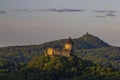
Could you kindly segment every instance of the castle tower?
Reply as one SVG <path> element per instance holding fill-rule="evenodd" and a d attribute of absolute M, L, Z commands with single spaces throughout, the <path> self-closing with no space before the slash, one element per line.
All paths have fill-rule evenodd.
<path fill-rule="evenodd" d="M 65 43 L 64 48 L 60 50 L 52 48 L 47 48 L 45 52 L 45 55 L 48 56 L 62 56 L 69 57 L 73 55 L 74 55 L 73 42 L 71 38 L 67 39 Z"/>
<path fill-rule="evenodd" d="M 47 50 L 47 54 L 51 56 L 52 56 L 54 52 L 53 48 L 48 48 Z"/>
<path fill-rule="evenodd" d="M 69 50 L 71 50 L 73 47 L 73 42 L 70 36 L 69 38 L 66 42 L 64 48 L 64 49 Z"/>

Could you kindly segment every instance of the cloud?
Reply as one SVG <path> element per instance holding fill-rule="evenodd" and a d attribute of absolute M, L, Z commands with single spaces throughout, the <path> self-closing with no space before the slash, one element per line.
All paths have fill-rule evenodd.
<path fill-rule="evenodd" d="M 0 11 L 0 14 L 6 14 L 8 12 L 6 11 Z"/>
<path fill-rule="evenodd" d="M 12 12 L 23 13 L 29 13 L 42 12 L 49 12 L 62 13 L 67 12 L 65 13 L 70 13 L 75 12 L 73 13 L 78 12 L 83 12 L 87 9 L 77 9 L 65 8 L 59 9 L 53 8 L 49 8 L 51 9 L 15 9 L 11 10 Z M 95 16 L 94 17 L 101 18 L 110 17 L 114 17 L 118 15 L 116 13 L 119 11 L 115 10 L 90 10 L 96 14 L 94 14 Z M 1 9 L 0 14 L 5 14 L 9 12 L 10 11 L 2 10 Z"/>
<path fill-rule="evenodd" d="M 115 10 L 94 10 L 93 12 L 97 13 L 96 14 L 95 18 L 96 17 L 101 18 L 110 17 L 114 17 L 118 15 L 116 13 L 119 11 Z"/>
<path fill-rule="evenodd" d="M 65 12 L 82 12 L 86 9 L 45 9 L 40 11 L 47 12 L 60 12 L 58 13 Z"/>
<path fill-rule="evenodd" d="M 94 17 L 101 18 L 112 17 L 118 16 L 115 14 L 111 13 L 107 13 L 103 15 L 97 15 Z"/>
<path fill-rule="evenodd" d="M 29 13 L 34 12 L 59 12 L 57 13 L 66 12 L 82 12 L 86 9 L 31 9 L 33 10 L 25 9 L 17 9 L 12 11 L 19 12 L 25 12 Z"/>
<path fill-rule="evenodd" d="M 115 10 L 95 10 L 92 12 L 99 13 L 115 13 L 119 11 Z"/>
<path fill-rule="evenodd" d="M 97 15 L 94 17 L 101 18 L 105 18 L 107 16 L 101 15 Z"/>
<path fill-rule="evenodd" d="M 107 13 L 106 16 L 115 17 L 117 15 L 112 13 Z"/>
<path fill-rule="evenodd" d="M 29 12 L 27 13 L 33 12 L 33 10 L 25 9 L 15 9 L 12 11 L 17 12 Z"/>

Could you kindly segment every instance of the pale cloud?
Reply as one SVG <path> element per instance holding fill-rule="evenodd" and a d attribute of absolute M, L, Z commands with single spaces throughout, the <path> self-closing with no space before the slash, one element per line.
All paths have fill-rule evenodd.
<path fill-rule="evenodd" d="M 117 13 L 119 11 L 115 10 L 95 10 L 92 12 L 99 13 Z"/>
<path fill-rule="evenodd" d="M 59 12 L 57 13 L 66 12 L 82 12 L 86 10 L 84 9 L 58 9 L 52 8 L 50 9 L 31 9 L 33 10 L 27 9 L 16 9 L 12 11 L 15 12 L 25 12 L 29 13 L 34 12 Z"/>
<path fill-rule="evenodd" d="M 86 10 L 84 9 L 44 9 L 40 11 L 49 12 L 82 12 Z"/>
<path fill-rule="evenodd" d="M 2 10 L 1 9 L 0 14 L 6 14 L 7 12 L 8 11 Z"/>
<path fill-rule="evenodd" d="M 34 11 L 33 10 L 25 9 L 15 9 L 11 11 L 16 12 L 26 12 L 30 13 Z"/>
<path fill-rule="evenodd" d="M 106 16 L 113 17 L 115 17 L 117 15 L 112 13 L 107 13 Z"/>
<path fill-rule="evenodd" d="M 101 18 L 105 18 L 107 16 L 101 15 L 97 15 L 94 17 Z"/>
<path fill-rule="evenodd" d="M 95 17 L 101 18 L 110 17 L 114 17 L 118 15 L 116 14 L 120 11 L 114 10 L 94 10 L 92 11 L 97 14 L 96 15 Z"/>

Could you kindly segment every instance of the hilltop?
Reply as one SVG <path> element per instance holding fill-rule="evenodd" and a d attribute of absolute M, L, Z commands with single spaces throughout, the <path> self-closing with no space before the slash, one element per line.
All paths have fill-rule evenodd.
<path fill-rule="evenodd" d="M 105 47 L 110 47 L 112 46 L 102 40 L 96 36 L 92 36 L 94 35 L 87 33 L 85 34 L 81 37 L 73 39 L 74 47 L 76 49 L 80 49 L 78 50 L 83 49 L 91 49 Z M 42 44 L 41 43 L 42 47 L 46 48 L 47 47 L 60 48 L 62 48 L 64 45 L 64 43 L 66 39 L 62 39 L 60 40 L 59 40 L 48 42 Z"/>

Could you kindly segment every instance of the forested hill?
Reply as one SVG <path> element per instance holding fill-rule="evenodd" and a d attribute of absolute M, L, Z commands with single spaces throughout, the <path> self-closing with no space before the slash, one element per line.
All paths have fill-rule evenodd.
<path fill-rule="evenodd" d="M 14 60 L 18 62 L 26 62 L 30 60 L 30 59 L 34 57 L 42 54 L 45 49 L 49 47 L 58 48 L 63 48 L 64 46 L 64 42 L 65 44 L 66 39 L 60 39 L 62 40 L 57 40 L 43 43 L 43 44 L 36 45 L 20 46 L 4 47 L 0 48 L 0 58 L 8 59 L 10 60 Z M 88 33 L 84 34 L 82 37 L 74 39 L 73 38 L 74 45 L 74 49 L 77 50 L 89 49 L 93 49 L 105 47 L 111 47 L 111 46 L 102 40 L 97 37 L 92 35 Z"/>
<path fill-rule="evenodd" d="M 41 56 L 45 56 L 43 54 L 45 49 L 49 47 L 58 48 L 63 48 L 66 41 L 66 39 L 60 39 L 62 40 L 58 40 L 42 43 L 44 44 L 35 45 L 21 46 L 17 46 L 1 47 L 0 50 L 0 79 L 6 80 L 28 80 L 28 78 L 31 78 L 31 80 L 36 79 L 34 80 L 38 80 L 39 76 L 48 75 L 48 77 L 49 77 L 53 75 L 52 74 L 52 72 L 60 69 L 62 74 L 63 73 L 65 72 L 62 70 L 67 69 L 66 70 L 65 74 L 79 75 L 80 74 L 75 73 L 80 71 L 79 70 L 78 66 L 82 64 L 80 64 L 76 63 L 76 60 L 71 60 L 72 58 L 73 57 L 66 59 L 68 58 L 56 58 L 54 62 L 52 59 L 48 58 L 41 57 Z M 85 73 L 83 73 L 87 71 L 88 67 L 86 66 L 84 66 L 82 67 L 87 69 L 83 70 L 82 76 L 79 77 L 78 80 L 95 80 L 99 79 L 100 76 L 101 80 L 105 80 L 103 78 L 106 80 L 119 80 L 120 78 L 119 71 L 120 73 L 120 47 L 114 47 L 105 42 L 99 38 L 88 33 L 86 33 L 81 37 L 74 39 L 73 38 L 74 45 L 74 49 L 76 57 L 80 58 L 81 60 L 78 61 L 84 60 L 91 61 L 87 63 L 88 65 L 92 61 L 93 64 L 99 65 L 99 67 L 95 66 L 91 66 L 90 72 L 91 72 L 90 74 L 86 76 L 83 75 L 85 75 L 89 73 L 89 72 Z M 38 63 L 42 64 L 41 63 L 46 65 L 46 67 L 42 67 L 41 69 L 43 72 L 36 70 L 36 66 L 37 67 L 39 67 Z M 57 70 L 53 69 L 54 68 L 57 68 L 59 65 L 65 67 L 62 69 L 63 68 L 58 68 Z M 50 73 L 47 72 L 48 73 L 44 72 L 44 69 L 50 69 Z M 79 65 L 74 66 L 72 64 L 71 66 L 71 62 L 74 62 Z M 24 69 L 27 65 L 28 63 L 30 68 L 30 70 L 28 69 Z M 46 62 L 46 60 L 50 60 L 47 64 L 42 62 Z M 52 65 L 53 64 L 55 63 L 57 65 L 53 65 L 53 68 L 51 66 L 50 68 L 48 67 Z M 97 74 L 95 73 L 98 72 L 98 74 L 96 78 L 93 77 Z M 71 61 L 70 64 L 65 64 L 69 62 L 67 61 L 69 60 Z M 106 70 L 111 71 L 107 73 L 106 72 L 106 71 L 104 70 Z M 112 76 L 112 79 L 110 79 L 112 74 L 116 76 Z M 110 70 L 115 68 L 115 71 L 114 71 Z M 37 74 L 33 74 L 33 70 L 34 72 Z M 88 76 L 89 76 L 89 79 L 86 79 Z M 40 56 L 39 58 L 35 58 L 39 56 Z M 82 65 L 85 65 L 83 62 Z M 109 67 L 112 68 L 109 70 Z M 104 67 L 108 67 L 108 68 L 104 68 Z M 35 68 L 34 70 L 31 69 Z M 24 74 L 23 75 L 19 75 L 22 74 Z M 25 73 L 26 76 L 24 76 Z M 53 77 L 57 77 L 55 76 L 53 76 Z M 6 78 L 8 79 L 3 79 Z M 32 63 L 31 61 L 32 59 Z M 60 72 L 58 71 L 58 73 Z M 17 75 L 16 73 L 17 71 Z M 76 75 L 75 77 L 77 77 Z M 84 77 L 85 79 L 83 79 Z M 64 61 L 61 61 L 62 60 Z M 58 62 L 60 63 L 57 63 Z M 68 68 L 69 67 L 71 68 Z M 118 72 L 115 72 L 116 71 Z M 91 74 L 92 73 L 92 76 Z M 22 76 L 24 77 L 21 77 Z M 35 76 L 37 77 L 34 77 Z M 18 78 L 19 76 L 19 79 Z M 18 79 L 15 79 L 16 78 Z M 50 74 L 50 76 L 49 75 Z"/>
<path fill-rule="evenodd" d="M 43 44 L 36 45 L 20 46 L 4 47 L 0 48 L 0 57 L 4 57 L 6 58 L 10 57 L 9 58 L 14 56 L 18 57 L 19 56 L 30 58 L 34 56 L 41 55 L 39 54 L 43 53 L 44 50 L 49 47 L 58 48 L 63 48 L 64 46 L 64 42 L 65 44 L 66 39 L 60 39 L 62 40 L 57 40 L 43 43 Z M 97 37 L 87 33 L 85 34 L 81 37 L 79 38 L 73 39 L 74 44 L 74 48 L 75 50 L 90 49 L 98 48 L 107 47 L 111 47 L 111 46 L 102 40 Z"/>
<path fill-rule="evenodd" d="M 110 45 L 99 38 L 95 36 L 94 36 L 91 34 L 87 33 L 82 36 L 83 37 L 73 39 L 74 44 L 74 48 L 78 50 L 79 48 L 79 50 L 82 49 L 91 49 L 105 47 L 112 47 Z M 45 44 L 41 44 L 43 48 L 49 47 L 58 48 L 63 48 L 64 44 L 66 40 L 67 39 L 60 39 L 62 40 L 58 40 L 44 43 Z"/>

